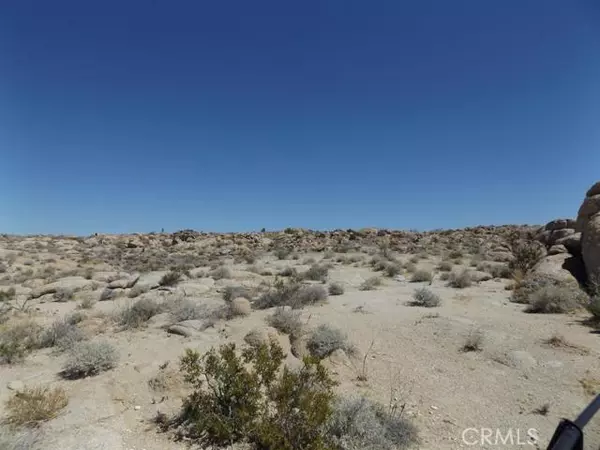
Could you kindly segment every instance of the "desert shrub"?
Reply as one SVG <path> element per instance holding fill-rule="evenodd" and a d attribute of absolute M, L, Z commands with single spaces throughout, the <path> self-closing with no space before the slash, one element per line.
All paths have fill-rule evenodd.
<path fill-rule="evenodd" d="M 487 271 L 491 274 L 493 278 L 500 278 L 507 279 L 511 278 L 512 272 L 508 265 L 504 264 L 489 264 Z"/>
<path fill-rule="evenodd" d="M 233 276 L 231 271 L 228 267 L 224 266 L 221 266 L 209 272 L 209 276 L 213 278 L 215 280 L 225 279 L 229 279 Z"/>
<path fill-rule="evenodd" d="M 456 288 L 464 288 L 472 286 L 472 277 L 471 273 L 466 269 L 460 272 L 451 272 L 449 279 L 449 286 Z"/>
<path fill-rule="evenodd" d="M 16 295 L 16 291 L 14 287 L 12 287 L 6 290 L 0 290 L 0 303 L 10 301 L 14 299 Z"/>
<path fill-rule="evenodd" d="M 165 305 L 159 303 L 153 299 L 148 298 L 144 298 L 126 306 L 119 310 L 116 314 L 116 319 L 118 323 L 126 329 L 134 328 L 138 328 L 144 325 L 152 317 L 164 311 Z"/>
<path fill-rule="evenodd" d="M 223 300 L 228 303 L 234 299 L 239 297 L 243 297 L 248 299 L 252 299 L 252 293 L 251 289 L 243 286 L 226 286 L 223 291 Z"/>
<path fill-rule="evenodd" d="M 183 297 L 179 297 L 164 306 L 161 310 L 165 310 L 169 312 L 175 323 L 187 320 L 195 320 L 207 318 L 210 314 L 207 305 L 199 304 L 190 299 Z"/>
<path fill-rule="evenodd" d="M 180 271 L 170 270 L 172 271 L 170 271 L 163 275 L 159 282 L 160 287 L 161 286 L 173 286 L 177 284 L 181 279 L 182 275 Z"/>
<path fill-rule="evenodd" d="M 290 310 L 283 307 L 278 307 L 272 315 L 267 318 L 267 321 L 270 325 L 283 333 L 290 335 L 291 338 L 296 338 L 300 336 L 303 325 L 301 319 L 301 315 L 299 311 Z"/>
<path fill-rule="evenodd" d="M 222 447 L 243 442 L 256 450 L 334 450 L 327 443 L 326 426 L 330 417 L 334 383 L 325 368 L 310 358 L 305 359 L 302 368 L 293 372 L 286 366 L 280 371 L 284 355 L 282 349 L 274 342 L 268 347 L 264 345 L 256 348 L 248 347 L 238 356 L 234 344 L 223 345 L 218 350 L 212 349 L 203 356 L 189 348 L 181 360 L 181 369 L 194 390 L 190 396 L 184 400 L 183 410 L 177 422 L 189 438 L 199 442 L 201 446 Z"/>
<path fill-rule="evenodd" d="M 449 272 L 442 272 L 439 276 L 440 280 L 443 281 L 448 281 L 450 279 L 451 275 L 451 273 Z"/>
<path fill-rule="evenodd" d="M 54 418 L 68 405 L 68 399 L 66 393 L 62 388 L 33 387 L 27 388 L 20 392 L 16 392 L 6 403 L 7 417 L 7 423 L 18 426 L 29 425 L 34 425 Z"/>
<path fill-rule="evenodd" d="M 331 283 L 329 286 L 328 290 L 330 295 L 340 295 L 344 294 L 344 286 L 340 283 Z"/>
<path fill-rule="evenodd" d="M 74 346 L 70 351 L 62 372 L 63 377 L 72 379 L 95 375 L 113 368 L 117 365 L 119 359 L 117 350 L 108 342 L 103 342 L 83 341 Z"/>
<path fill-rule="evenodd" d="M 417 267 L 415 263 L 410 262 L 405 264 L 405 270 L 409 273 L 413 273 L 417 271 Z"/>
<path fill-rule="evenodd" d="M 85 339 L 85 334 L 76 325 L 69 322 L 67 318 L 59 319 L 52 323 L 41 335 L 40 346 L 46 348 L 53 347 L 57 347 L 61 350 L 66 350 L 73 347 L 74 344 Z"/>
<path fill-rule="evenodd" d="M 463 251 L 459 250 L 455 249 L 457 250 L 451 250 L 448 254 L 448 258 L 451 259 L 458 259 L 463 258 L 464 254 Z"/>
<path fill-rule="evenodd" d="M 503 247 L 511 253 L 512 259 L 509 263 L 509 268 L 513 273 L 518 271 L 524 275 L 528 274 L 535 268 L 545 255 L 545 251 L 542 244 L 530 238 L 523 238 L 516 234 L 512 234 L 507 240 Z"/>
<path fill-rule="evenodd" d="M 413 294 L 413 299 L 409 304 L 413 306 L 434 307 L 441 305 L 441 298 L 436 294 L 429 289 L 424 287 L 416 289 Z"/>
<path fill-rule="evenodd" d="M 546 286 L 530 294 L 528 298 L 528 305 L 524 311 L 534 313 L 565 313 L 570 312 L 582 306 L 585 302 L 583 294 L 578 288 L 565 286 Z"/>
<path fill-rule="evenodd" d="M 328 268 L 322 265 L 314 264 L 306 271 L 302 275 L 302 279 L 317 281 L 326 282 L 328 275 Z"/>
<path fill-rule="evenodd" d="M 263 294 L 254 302 L 254 306 L 258 309 L 264 309 L 276 306 L 290 306 L 294 309 L 324 301 L 327 297 L 327 291 L 321 286 L 309 286 L 296 282 L 290 282 L 286 283 L 279 279 L 273 288 Z"/>
<path fill-rule="evenodd" d="M 279 275 L 285 277 L 296 277 L 298 276 L 298 272 L 296 268 L 287 266 L 289 267 L 286 267 L 279 272 Z"/>
<path fill-rule="evenodd" d="M 330 259 L 335 258 L 336 254 L 336 253 L 331 250 L 326 250 L 323 255 L 323 259 Z"/>
<path fill-rule="evenodd" d="M 280 260 L 284 260 L 288 258 L 290 256 L 291 252 L 291 250 L 286 248 L 279 248 L 274 251 L 274 255 Z"/>
<path fill-rule="evenodd" d="M 380 277 L 374 276 L 375 277 L 371 277 L 366 280 L 359 286 L 359 290 L 363 291 L 374 290 L 378 287 L 382 285 L 382 281 Z"/>
<path fill-rule="evenodd" d="M 402 267 L 397 263 L 390 262 L 385 265 L 385 270 L 384 268 L 385 275 L 391 278 L 392 278 L 398 275 L 402 272 Z"/>
<path fill-rule="evenodd" d="M 54 301 L 59 302 L 66 302 L 72 300 L 74 296 L 74 292 L 72 289 L 66 288 L 60 288 L 59 287 L 53 295 L 53 297 Z"/>
<path fill-rule="evenodd" d="M 341 349 L 351 354 L 355 352 L 354 346 L 349 343 L 346 335 L 342 331 L 327 324 L 323 324 L 313 331 L 307 343 L 307 347 L 311 354 L 315 357 L 322 359 L 328 356 L 336 350 Z"/>
<path fill-rule="evenodd" d="M 453 264 L 449 261 L 442 261 L 438 266 L 438 270 L 444 272 L 449 272 L 452 270 L 453 266 Z"/>
<path fill-rule="evenodd" d="M 417 255 L 413 255 L 409 260 L 409 262 L 413 264 L 416 264 L 420 261 L 420 257 Z"/>
<path fill-rule="evenodd" d="M 410 281 L 413 282 L 431 282 L 433 279 L 433 275 L 431 271 L 423 270 L 422 269 L 415 272 L 414 272 L 412 276 Z"/>
<path fill-rule="evenodd" d="M 375 255 L 370 261 L 369 263 L 375 272 L 376 271 L 382 271 L 386 268 L 387 262 L 386 258 L 380 255 Z"/>
<path fill-rule="evenodd" d="M 531 273 L 521 279 L 521 277 L 513 276 L 514 282 L 513 291 L 511 295 L 511 302 L 523 304 L 529 304 L 529 297 L 535 292 L 545 287 L 560 287 L 561 283 L 560 281 L 547 275 L 535 273 Z"/>
<path fill-rule="evenodd" d="M 393 406 L 387 408 L 364 398 L 340 398 L 334 406 L 333 413 L 329 423 L 329 428 L 328 432 L 336 448 L 340 450 L 369 450 L 402 449 L 409 448 L 418 442 L 418 429 L 398 411 L 397 407 Z"/>
<path fill-rule="evenodd" d="M 465 342 L 461 348 L 462 352 L 466 352 L 481 351 L 483 347 L 484 335 L 482 331 L 477 329 L 478 330 L 471 330 L 465 341 Z"/>
<path fill-rule="evenodd" d="M 20 320 L 22 321 L 10 322 L 4 325 L 0 326 L 0 361 L 11 364 L 22 360 L 30 352 L 40 346 L 40 340 L 42 332 L 42 327 L 32 320 Z"/>

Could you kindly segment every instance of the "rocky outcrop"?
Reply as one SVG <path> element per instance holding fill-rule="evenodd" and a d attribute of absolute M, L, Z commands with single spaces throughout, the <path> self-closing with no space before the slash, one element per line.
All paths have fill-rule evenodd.
<path fill-rule="evenodd" d="M 576 223 L 574 219 L 556 219 L 546 224 L 536 235 L 536 239 L 544 245 L 550 255 L 564 253 L 568 252 L 573 255 L 578 256 L 581 252 L 580 241 L 582 235 L 575 230 Z"/>
<path fill-rule="evenodd" d="M 588 278 L 589 279 L 600 277 L 600 182 L 597 182 L 587 191 L 586 196 L 579 210 L 575 227 L 577 231 L 581 232 L 581 251 Z"/>

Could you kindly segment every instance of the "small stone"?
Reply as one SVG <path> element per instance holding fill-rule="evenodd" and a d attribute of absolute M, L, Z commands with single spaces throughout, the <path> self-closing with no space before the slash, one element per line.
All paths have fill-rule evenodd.
<path fill-rule="evenodd" d="M 141 408 L 141 406 L 137 405 L 135 407 L 134 405 L 134 410 L 139 411 Z"/>

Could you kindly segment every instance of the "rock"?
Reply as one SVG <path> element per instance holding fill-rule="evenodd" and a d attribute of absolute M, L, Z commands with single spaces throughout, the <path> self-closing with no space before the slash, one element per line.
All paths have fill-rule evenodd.
<path fill-rule="evenodd" d="M 112 289 L 118 288 L 125 289 L 132 288 L 138 281 L 140 277 L 139 275 L 135 277 L 125 278 L 113 281 L 108 284 L 108 287 Z"/>
<path fill-rule="evenodd" d="M 209 321 L 201 320 L 187 320 L 178 323 L 169 327 L 167 331 L 170 333 L 188 337 L 194 336 L 199 334 L 206 329 L 212 325 Z"/>
<path fill-rule="evenodd" d="M 7 383 L 7 388 L 10 390 L 17 392 L 21 392 L 25 389 L 25 385 L 22 381 L 18 380 L 14 380 Z"/>
<path fill-rule="evenodd" d="M 81 290 L 93 288 L 95 282 L 78 276 L 74 276 L 72 277 L 66 277 L 32 290 L 31 295 L 32 298 L 37 298 L 47 294 L 55 293 L 58 291 L 69 291 L 75 292 Z"/>
<path fill-rule="evenodd" d="M 566 253 L 562 253 L 560 254 L 550 255 L 543 259 L 541 263 L 536 268 L 534 272 L 546 276 L 563 284 L 570 284 L 574 286 L 578 286 L 580 281 L 585 275 L 581 259 Z"/>
<path fill-rule="evenodd" d="M 554 244 L 548 251 L 548 255 L 554 255 L 564 253 L 569 253 L 567 249 L 564 245 L 562 245 Z"/>
<path fill-rule="evenodd" d="M 346 366 L 351 366 L 351 362 L 345 351 L 342 349 L 338 349 L 333 352 L 327 357 L 327 361 L 333 365 L 333 366 L 337 366 L 341 365 Z"/>
<path fill-rule="evenodd" d="M 258 347 L 263 344 L 268 345 L 273 341 L 277 342 L 279 337 L 278 332 L 275 328 L 266 326 L 260 328 L 256 328 L 252 330 L 244 337 L 244 341 L 249 345 L 253 347 Z"/>
<path fill-rule="evenodd" d="M 182 282 L 177 285 L 175 289 L 176 292 L 181 293 L 187 296 L 200 296 L 208 292 L 211 289 L 203 283 L 199 283 L 197 279 L 193 281 L 188 281 Z"/>
<path fill-rule="evenodd" d="M 137 280 L 137 285 L 145 287 L 149 289 L 155 288 L 159 286 L 159 283 L 162 278 L 168 271 L 154 271 L 146 273 L 140 275 L 138 282 Z"/>
<path fill-rule="evenodd" d="M 252 309 L 249 300 L 243 297 L 238 297 L 233 300 L 231 304 L 231 311 L 234 316 L 246 316 L 250 314 Z"/>
<path fill-rule="evenodd" d="M 577 256 L 581 255 L 581 232 L 576 232 L 574 233 L 562 238 L 555 241 L 555 245 L 563 245 L 567 250 L 571 254 Z"/>
<path fill-rule="evenodd" d="M 109 283 L 110 282 L 116 279 L 126 277 L 127 275 L 119 272 L 111 271 L 99 271 L 101 272 L 96 272 L 92 274 L 92 280 Z"/>
<path fill-rule="evenodd" d="M 583 202 L 578 212 L 576 229 L 581 232 L 581 248 L 583 261 L 588 279 L 593 280 L 600 277 L 600 182 L 597 182 L 589 189 Z"/>
<path fill-rule="evenodd" d="M 156 315 L 149 319 L 147 323 L 148 327 L 161 329 L 167 327 L 172 321 L 172 317 L 170 313 L 161 313 Z"/>
<path fill-rule="evenodd" d="M 471 277 L 474 282 L 481 282 L 490 280 L 493 278 L 489 273 L 481 271 L 470 271 Z"/>

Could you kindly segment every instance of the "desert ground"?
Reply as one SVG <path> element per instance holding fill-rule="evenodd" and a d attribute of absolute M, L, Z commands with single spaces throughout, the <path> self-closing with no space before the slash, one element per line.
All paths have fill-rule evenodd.
<path fill-rule="evenodd" d="M 283 347 L 287 365 L 297 367 L 312 333 L 324 324 L 339 329 L 347 338 L 347 349 L 338 348 L 324 357 L 323 363 L 338 384 L 334 389 L 338 396 L 365 397 L 387 406 L 392 402 L 419 432 L 413 448 L 430 449 L 491 448 L 545 448 L 561 417 L 574 418 L 600 390 L 600 335 L 587 323 L 590 315 L 583 307 L 563 313 L 538 314 L 526 312 L 529 305 L 512 301 L 516 280 L 508 267 L 513 256 L 502 245 L 509 233 L 538 228 L 509 226 L 418 233 L 370 229 L 317 232 L 298 229 L 270 232 L 216 234 L 190 231 L 126 235 L 58 236 L 0 236 L 0 291 L 4 292 L 5 311 L 0 329 L 0 342 L 9 342 L 11 329 L 25 323 L 26 335 L 38 333 L 45 344 L 23 345 L 22 354 L 5 354 L 0 369 L 0 416 L 10 418 L 9 401 L 32 387 L 63 388 L 67 403 L 50 417 L 23 424 L 5 422 L 1 429 L 0 449 L 92 450 L 171 450 L 202 447 L 190 440 L 177 440 L 171 431 L 162 432 L 155 422 L 158 414 L 176 415 L 190 390 L 179 371 L 179 360 L 187 347 L 203 353 L 230 341 L 240 346 L 274 339 Z M 261 296 L 276 289 L 277 282 L 322 288 L 320 297 L 297 308 L 303 329 L 293 339 L 272 327 L 269 319 L 278 309 L 261 304 Z M 112 368 L 76 377 L 65 377 L 66 365 L 74 348 L 84 342 L 106 342 L 115 349 L 119 359 Z M 481 428 L 513 432 L 511 442 L 481 441 Z M 586 448 L 600 447 L 600 417 L 586 428 Z M 414 305 L 415 290 L 424 288 L 441 301 Z M 145 316 L 132 318 L 132 305 L 145 301 L 156 308 Z M 59 322 L 67 329 L 49 340 L 47 331 Z M 534 429 L 539 441 L 527 442 L 529 429 Z M 547 265 L 560 255 L 553 255 L 540 262 Z M 462 274 L 470 281 L 454 282 Z"/>

